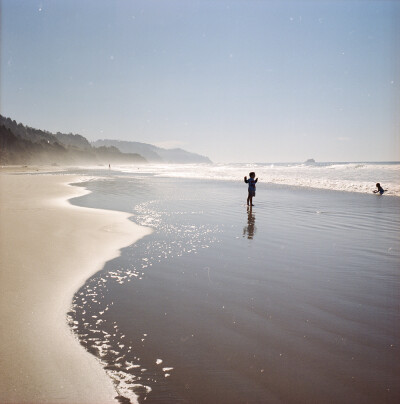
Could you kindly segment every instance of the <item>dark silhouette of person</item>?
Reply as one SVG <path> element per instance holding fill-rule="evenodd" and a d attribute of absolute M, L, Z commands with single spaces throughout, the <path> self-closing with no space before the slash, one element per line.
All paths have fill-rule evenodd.
<path fill-rule="evenodd" d="M 256 189 L 256 184 L 258 180 L 258 178 L 255 178 L 255 174 L 254 172 L 250 172 L 249 175 L 250 178 L 248 180 L 246 175 L 244 178 L 244 182 L 248 184 L 248 192 L 247 205 L 254 206 L 252 202 L 253 197 L 255 197 Z"/>
<path fill-rule="evenodd" d="M 386 188 L 385 190 L 381 187 L 380 183 L 376 183 L 377 190 L 374 190 L 373 193 L 379 193 L 381 195 L 386 191 L 388 190 Z"/>

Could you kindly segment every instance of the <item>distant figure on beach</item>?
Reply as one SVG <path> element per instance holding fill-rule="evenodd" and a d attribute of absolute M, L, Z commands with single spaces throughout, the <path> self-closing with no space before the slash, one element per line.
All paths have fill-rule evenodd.
<path fill-rule="evenodd" d="M 250 172 L 249 175 L 250 178 L 248 180 L 246 175 L 244 178 L 244 182 L 249 184 L 248 187 L 248 192 L 247 205 L 250 206 L 254 206 L 252 202 L 252 198 L 255 197 L 256 188 L 256 184 L 258 180 L 258 178 L 255 179 L 255 172 Z"/>
<path fill-rule="evenodd" d="M 381 187 L 380 183 L 376 183 L 376 186 L 377 190 L 374 190 L 373 193 L 379 193 L 381 196 L 386 190 L 387 192 L 387 189 L 385 190 Z"/>
<path fill-rule="evenodd" d="M 109 169 L 111 169 L 111 165 L 109 163 Z"/>

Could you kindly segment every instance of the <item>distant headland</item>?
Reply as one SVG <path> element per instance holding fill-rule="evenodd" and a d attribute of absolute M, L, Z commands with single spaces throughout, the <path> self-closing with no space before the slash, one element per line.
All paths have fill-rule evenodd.
<path fill-rule="evenodd" d="M 94 165 L 162 163 L 212 163 L 208 157 L 188 152 L 182 149 L 164 149 L 150 144 L 135 142 L 111 140 L 99 140 L 91 143 L 84 137 L 78 134 L 52 133 L 46 130 L 32 128 L 0 115 L 0 165 L 26 164 L 67 165 Z"/>

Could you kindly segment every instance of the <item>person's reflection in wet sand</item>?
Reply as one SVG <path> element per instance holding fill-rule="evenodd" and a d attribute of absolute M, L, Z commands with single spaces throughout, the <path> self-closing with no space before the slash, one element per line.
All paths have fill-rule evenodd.
<path fill-rule="evenodd" d="M 247 226 L 244 227 L 243 232 L 243 237 L 247 236 L 248 239 L 253 239 L 256 231 L 255 221 L 255 217 L 252 211 L 252 206 L 248 206 L 247 209 L 248 217 L 247 222 Z"/>

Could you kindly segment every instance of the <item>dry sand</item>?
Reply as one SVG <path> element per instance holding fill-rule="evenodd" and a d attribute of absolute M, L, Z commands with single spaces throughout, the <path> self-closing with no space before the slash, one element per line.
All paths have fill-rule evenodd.
<path fill-rule="evenodd" d="M 0 169 L 0 319 L 1 323 L 0 338 L 0 402 L 35 402 L 102 403 L 115 402 L 116 393 L 111 382 L 95 359 L 81 347 L 71 332 L 66 322 L 66 314 L 69 310 L 73 295 L 88 277 L 103 267 L 104 262 L 117 256 L 121 248 L 131 244 L 151 231 L 128 220 L 129 214 L 125 213 L 77 207 L 68 203 L 66 199 L 86 193 L 83 188 L 73 187 L 67 184 L 79 181 L 79 177 L 68 175 L 15 175 Z"/>

